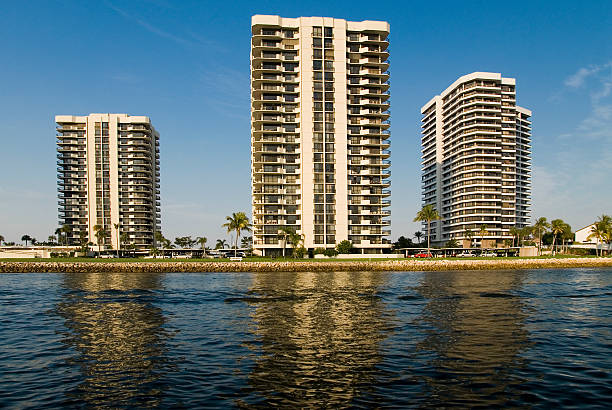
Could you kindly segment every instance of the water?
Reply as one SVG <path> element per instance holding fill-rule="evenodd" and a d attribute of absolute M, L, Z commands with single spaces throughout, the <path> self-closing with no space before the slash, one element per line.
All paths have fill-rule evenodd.
<path fill-rule="evenodd" d="M 612 401 L 612 269 L 566 269 L 562 270 L 383 273 L 137 274 L 0 274 L 0 407 L 16 408 L 163 407 L 404 407 L 479 406 L 494 407 L 608 407 Z"/>

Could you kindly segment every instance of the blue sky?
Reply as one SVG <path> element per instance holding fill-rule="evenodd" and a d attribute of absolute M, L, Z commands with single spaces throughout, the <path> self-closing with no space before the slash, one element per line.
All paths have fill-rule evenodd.
<path fill-rule="evenodd" d="M 420 205 L 420 107 L 461 75 L 475 71 L 494 71 L 517 79 L 517 103 L 533 111 L 533 217 L 563 218 L 576 229 L 590 223 L 598 214 L 612 212 L 612 1 L 543 1 L 381 2 L 323 2 L 253 1 L 215 2 L 185 1 L 15 1 L 3 0 L 0 9 L 0 154 L 0 233 L 8 240 L 16 240 L 26 233 L 43 240 L 57 227 L 55 136 L 53 117 L 57 114 L 87 114 L 91 112 L 119 112 L 150 116 L 161 137 L 162 224 L 165 236 L 173 238 L 179 235 L 207 236 L 211 242 L 218 238 L 229 238 L 221 227 L 225 216 L 240 209 L 250 213 L 250 148 L 249 75 L 250 17 L 254 14 L 277 14 L 285 17 L 328 16 L 353 20 L 387 20 L 391 26 L 392 237 L 411 236 L 419 227 L 411 221 Z"/>

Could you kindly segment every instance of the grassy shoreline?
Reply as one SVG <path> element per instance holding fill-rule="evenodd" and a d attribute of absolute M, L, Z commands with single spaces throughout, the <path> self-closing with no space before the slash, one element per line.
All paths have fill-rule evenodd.
<path fill-rule="evenodd" d="M 182 260 L 152 259 L 84 259 L 80 258 L 47 260 L 36 259 L 20 260 L 0 260 L 0 273 L 34 273 L 57 272 L 61 273 L 82 272 L 153 272 L 157 273 L 172 272 L 284 272 L 311 271 L 425 271 L 470 270 L 521 269 L 600 267 L 612 267 L 612 258 L 580 257 L 540 257 L 538 258 L 467 258 L 463 259 L 449 258 L 437 258 L 429 260 L 404 259 L 368 260 L 333 259 L 321 260 L 267 260 L 263 258 L 246 259 L 241 262 L 232 262 L 228 260 Z"/>

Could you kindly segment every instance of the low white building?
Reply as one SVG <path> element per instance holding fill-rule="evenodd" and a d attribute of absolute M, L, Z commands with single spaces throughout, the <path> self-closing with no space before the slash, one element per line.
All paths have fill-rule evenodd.
<path fill-rule="evenodd" d="M 574 243 L 592 244 L 596 244 L 596 239 L 597 238 L 593 237 L 589 239 L 587 238 L 592 234 L 592 230 L 595 224 L 593 223 L 576 231 L 575 234 L 575 239 Z"/>

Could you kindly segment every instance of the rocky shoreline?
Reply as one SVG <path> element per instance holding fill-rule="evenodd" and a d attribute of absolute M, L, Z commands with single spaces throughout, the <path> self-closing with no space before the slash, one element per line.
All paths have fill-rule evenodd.
<path fill-rule="evenodd" d="M 333 261 L 329 262 L 303 261 L 257 262 L 93 262 L 0 262 L 0 273 L 40 273 L 119 272 L 127 273 L 146 272 L 158 273 L 173 272 L 299 272 L 307 271 L 316 272 L 345 271 L 429 271 L 519 269 L 565 268 L 592 267 L 612 267 L 612 258 L 568 258 L 564 259 L 510 259 L 488 260 L 413 260 L 361 261 Z"/>

